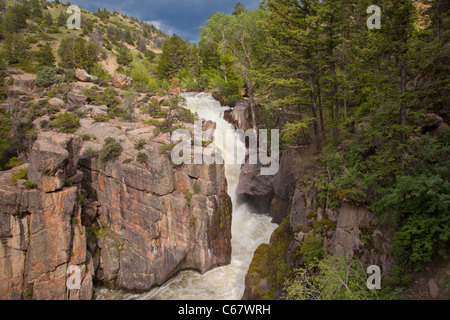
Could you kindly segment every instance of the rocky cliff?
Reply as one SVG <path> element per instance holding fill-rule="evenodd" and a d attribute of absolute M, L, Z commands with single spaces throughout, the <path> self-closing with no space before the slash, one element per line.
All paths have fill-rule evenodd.
<path fill-rule="evenodd" d="M 310 237 L 316 237 L 320 246 L 320 251 L 329 255 L 342 255 L 349 259 L 356 258 L 365 266 L 377 265 L 382 269 L 382 276 L 389 276 L 393 263 L 393 258 L 389 250 L 394 234 L 393 230 L 379 226 L 375 214 L 369 211 L 366 206 L 345 201 L 336 209 L 325 207 L 318 203 L 315 193 L 307 193 L 303 190 L 304 186 L 300 182 L 294 189 L 294 194 L 291 198 L 286 217 L 278 229 L 273 234 L 269 245 L 263 244 L 256 251 L 246 279 L 246 286 L 243 299 L 247 300 L 270 299 L 278 299 L 282 297 L 284 282 L 293 269 L 303 267 L 305 262 L 302 248 L 309 245 L 306 239 Z"/>
<path fill-rule="evenodd" d="M 41 123 L 51 120 L 46 115 L 35 120 L 37 138 L 28 154 L 20 156 L 26 164 L 0 174 L 0 299 L 92 299 L 95 283 L 138 292 L 145 291 L 162 284 L 181 270 L 196 270 L 202 273 L 221 265 L 229 264 L 231 257 L 231 200 L 227 192 L 227 184 L 223 165 L 196 165 L 175 167 L 170 160 L 170 154 L 161 147 L 170 144 L 170 136 L 164 133 L 154 134 L 154 127 L 141 122 L 97 121 L 105 108 L 85 105 L 87 101 L 81 92 L 86 83 L 74 83 L 66 101 L 56 98 L 51 101 L 62 108 L 62 112 L 81 103 L 81 109 L 89 109 L 80 120 L 80 126 L 74 134 L 59 133 L 45 128 Z M 108 137 L 114 137 L 124 150 L 118 159 L 105 162 L 100 160 L 98 155 Z M 67 283 L 69 266 L 78 266 L 81 271 L 81 285 L 79 290 L 68 290 Z M 36 99 L 31 88 L 35 85 L 28 79 L 15 81 L 16 88 L 28 89 L 28 100 Z M 136 118 L 142 120 L 138 103 L 134 109 Z M 141 148 L 135 148 L 136 142 L 145 140 Z M 10 100 L 14 107 L 18 107 L 16 100 Z M 19 171 L 22 176 L 17 180 Z"/>

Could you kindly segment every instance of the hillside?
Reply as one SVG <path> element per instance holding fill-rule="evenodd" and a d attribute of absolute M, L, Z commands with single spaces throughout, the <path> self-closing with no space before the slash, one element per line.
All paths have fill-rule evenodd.
<path fill-rule="evenodd" d="M 106 74 L 101 73 L 105 71 L 110 75 L 114 75 L 118 71 L 131 74 L 137 70 L 141 72 L 144 65 L 150 71 L 154 69 L 154 61 L 156 54 L 161 53 L 162 44 L 167 37 L 165 33 L 150 25 L 136 19 L 117 12 L 109 12 L 105 9 L 94 13 L 81 9 L 81 29 L 70 30 L 66 24 L 70 14 L 66 13 L 70 3 L 42 1 L 2 1 L 1 7 L 2 27 L 0 31 L 2 47 L 8 47 L 11 58 L 6 57 L 8 70 L 17 72 L 36 73 L 39 68 L 39 60 L 42 49 L 48 42 L 56 59 L 56 65 L 61 66 L 61 55 L 57 54 L 64 38 L 73 37 L 86 40 L 86 45 L 91 45 L 90 58 L 91 62 L 88 69 L 92 69 L 97 64 L 94 74 L 99 74 L 106 78 Z M 125 61 L 117 61 L 117 56 L 125 57 Z M 10 24 L 10 20 L 15 22 Z"/>

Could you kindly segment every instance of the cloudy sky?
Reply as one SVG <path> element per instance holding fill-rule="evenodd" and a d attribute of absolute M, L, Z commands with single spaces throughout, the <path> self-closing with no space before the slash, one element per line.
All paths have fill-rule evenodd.
<path fill-rule="evenodd" d="M 199 35 L 199 27 L 205 24 L 209 16 L 215 12 L 231 13 L 235 5 L 238 0 L 137 0 L 71 0 L 71 3 L 79 6 L 85 9 L 96 12 L 98 8 L 106 8 L 110 11 L 119 10 L 123 13 L 134 16 L 142 20 L 153 24 L 164 31 L 169 34 L 175 33 L 184 39 L 194 42 L 198 41 Z M 249 9 L 256 9 L 262 0 L 239 0 Z"/>

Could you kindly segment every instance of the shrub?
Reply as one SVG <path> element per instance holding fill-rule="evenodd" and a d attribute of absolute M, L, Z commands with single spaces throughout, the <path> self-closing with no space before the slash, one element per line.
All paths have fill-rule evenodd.
<path fill-rule="evenodd" d="M 361 264 L 358 260 L 350 260 L 343 257 L 327 257 L 320 262 L 318 266 L 318 274 L 314 274 L 312 268 L 305 268 L 296 270 L 297 275 L 295 279 L 286 281 L 285 286 L 285 300 L 376 300 L 380 299 L 376 291 L 368 289 L 366 285 L 366 276 L 365 271 Z"/>
<path fill-rule="evenodd" d="M 148 142 L 144 139 L 139 139 L 141 140 L 138 140 L 136 144 L 134 146 L 136 150 L 140 150 L 139 151 L 144 149 L 147 143 Z"/>
<path fill-rule="evenodd" d="M 88 147 L 83 154 L 83 157 L 87 159 L 93 158 L 94 157 L 98 157 L 100 152 L 99 151 L 92 148 L 93 147 Z"/>
<path fill-rule="evenodd" d="M 60 132 L 68 133 L 72 133 L 76 131 L 80 124 L 80 120 L 70 115 L 70 114 L 66 112 L 63 114 L 59 114 L 61 115 L 56 116 L 56 120 L 55 120 L 51 123 L 51 127 L 55 127 L 59 129 Z"/>
<path fill-rule="evenodd" d="M 53 84 L 56 83 L 57 79 L 57 71 L 55 68 L 49 67 L 44 67 L 38 71 L 36 79 L 36 85 L 40 87 L 48 87 Z"/>
<path fill-rule="evenodd" d="M 196 181 L 193 186 L 194 194 L 199 194 L 201 190 L 200 191 L 200 187 Z"/>
<path fill-rule="evenodd" d="M 33 182 L 29 180 L 26 181 L 22 184 L 28 189 L 33 189 L 37 188 L 37 184 L 36 184 Z"/>
<path fill-rule="evenodd" d="M 109 161 L 115 161 L 122 154 L 123 148 L 119 142 L 118 142 L 113 138 L 110 137 L 106 139 L 103 147 L 100 151 L 99 155 L 99 159 L 104 163 L 108 162 Z"/>
<path fill-rule="evenodd" d="M 167 145 L 162 145 L 159 150 L 160 155 L 161 155 L 167 152 L 172 152 L 173 148 L 177 145 L 175 144 L 171 144 Z"/>
<path fill-rule="evenodd" d="M 20 170 L 19 171 L 12 174 L 12 179 L 10 179 L 14 182 L 17 182 L 19 180 L 27 179 L 27 173 L 28 169 L 26 168 Z"/>
<path fill-rule="evenodd" d="M 322 239 L 317 237 L 314 233 L 310 233 L 312 234 L 307 235 L 302 243 L 301 252 L 304 258 L 305 263 L 307 266 L 311 266 L 316 264 L 319 260 L 323 254 Z"/>
<path fill-rule="evenodd" d="M 139 152 L 136 159 L 139 163 L 143 164 L 147 162 L 148 161 L 148 157 L 147 154 L 143 153 L 144 152 Z"/>
<path fill-rule="evenodd" d="M 19 166 L 22 165 L 21 161 L 16 157 L 12 157 L 8 162 L 6 165 L 7 170 L 8 169 L 11 169 Z"/>

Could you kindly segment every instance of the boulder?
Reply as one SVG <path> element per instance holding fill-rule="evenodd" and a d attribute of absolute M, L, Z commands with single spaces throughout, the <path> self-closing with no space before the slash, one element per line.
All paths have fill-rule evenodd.
<path fill-rule="evenodd" d="M 231 122 L 235 124 L 237 128 L 241 129 L 245 131 L 252 128 L 251 116 L 250 107 L 247 101 L 243 100 L 241 100 L 236 104 L 231 112 Z"/>
<path fill-rule="evenodd" d="M 52 99 L 48 100 L 48 104 L 52 106 L 60 107 L 64 107 L 65 104 L 64 101 L 58 98 L 50 98 Z"/>
<path fill-rule="evenodd" d="M 82 94 L 78 94 L 73 92 L 69 92 L 67 96 L 68 102 L 69 105 L 74 106 L 83 106 L 87 104 L 88 102 L 88 97 Z"/>
<path fill-rule="evenodd" d="M 238 197 L 243 200 L 249 201 L 258 212 L 263 213 L 268 213 L 270 208 L 270 204 L 273 198 L 273 189 L 272 184 L 275 176 L 265 176 L 261 175 L 262 164 L 249 164 L 250 154 L 258 150 L 250 150 L 246 163 L 242 167 L 237 190 Z"/>
<path fill-rule="evenodd" d="M 78 111 L 82 112 L 92 117 L 107 117 L 108 115 L 108 107 L 104 105 L 102 106 L 98 106 L 86 105 L 88 106 L 81 107 Z"/>
<path fill-rule="evenodd" d="M 121 88 L 126 84 L 130 84 L 132 80 L 132 79 L 123 74 L 118 73 L 111 78 L 111 81 L 114 87 L 117 88 Z"/>
<path fill-rule="evenodd" d="M 86 268 L 89 262 L 86 252 L 86 230 L 78 223 L 74 223 L 74 218 L 81 222 L 80 214 L 77 208 L 76 201 L 77 187 L 72 187 L 56 193 L 47 194 L 37 190 L 20 190 L 4 185 L 0 187 L 0 248 L 0 262 L 2 266 L 0 270 L 0 300 L 19 300 L 23 299 L 44 300 L 65 300 L 69 295 L 74 299 L 91 299 L 93 294 L 92 280 L 93 276 L 93 269 Z M 82 270 L 81 279 L 83 284 L 79 290 L 68 290 L 66 283 L 68 266 L 77 266 Z"/>
<path fill-rule="evenodd" d="M 30 95 L 34 93 L 36 88 L 36 76 L 34 75 L 18 75 L 13 77 L 14 79 L 12 89 L 12 91 L 19 91 L 24 93 L 28 95 Z"/>
<path fill-rule="evenodd" d="M 79 81 L 86 82 L 93 82 L 94 79 L 93 76 L 89 75 L 86 70 L 78 68 L 75 71 L 75 76 Z"/>
<path fill-rule="evenodd" d="M 31 152 L 30 159 L 32 159 L 28 172 L 28 179 L 37 184 L 38 188 L 46 192 L 53 192 L 62 189 L 66 180 L 77 173 L 76 166 L 77 161 L 76 157 L 81 147 L 81 138 L 74 136 L 51 132 L 47 132 L 40 135 L 34 144 Z"/>

